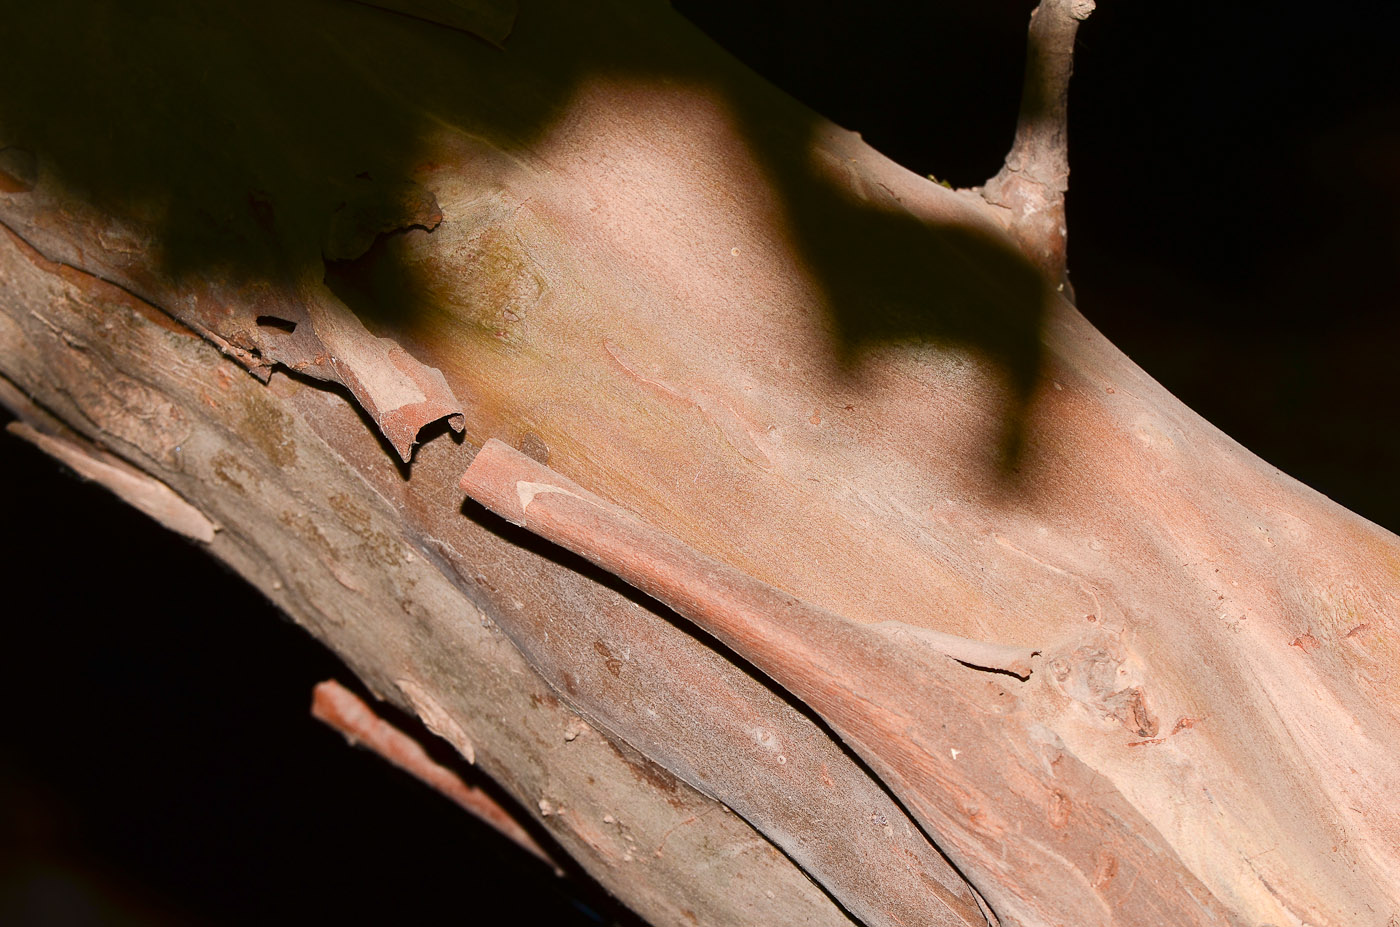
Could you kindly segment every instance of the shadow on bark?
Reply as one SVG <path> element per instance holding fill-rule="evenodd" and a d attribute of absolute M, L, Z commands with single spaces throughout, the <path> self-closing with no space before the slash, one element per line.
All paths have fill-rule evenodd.
<path fill-rule="evenodd" d="M 725 102 L 786 214 L 796 259 L 820 287 L 834 336 L 832 366 L 855 377 L 871 352 L 889 345 L 968 349 L 997 365 L 1008 387 L 1000 445 L 988 457 L 1005 483 L 1013 483 L 1030 403 L 1042 366 L 1040 332 L 1046 297 L 1035 270 L 1020 253 L 974 228 L 922 222 L 894 204 L 859 200 L 817 172 L 809 156 L 823 122 L 747 72 L 668 10 L 639 5 L 524 4 L 503 50 L 463 31 L 343 0 L 289 5 L 269 2 L 189 4 L 168 0 L 62 0 L 11 10 L 7 52 L 0 65 L 0 148 L 11 146 L 2 166 L 31 157 L 35 168 L 105 212 L 153 231 L 159 272 L 176 280 L 211 275 L 248 285 L 292 289 L 298 281 L 326 279 L 378 335 L 408 328 L 431 307 L 415 269 L 375 243 L 404 230 L 434 228 L 436 201 L 409 179 L 432 154 L 428 139 L 445 124 L 509 150 L 541 139 L 558 123 L 578 88 L 594 77 L 706 87 Z M 363 61 L 345 36 L 373 34 L 379 58 Z"/>

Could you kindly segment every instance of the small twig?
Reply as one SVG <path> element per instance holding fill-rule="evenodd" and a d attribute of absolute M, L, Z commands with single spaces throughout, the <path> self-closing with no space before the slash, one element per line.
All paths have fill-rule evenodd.
<path fill-rule="evenodd" d="M 313 692 L 312 716 L 340 732 L 352 744 L 366 747 L 397 767 L 409 773 L 454 802 L 562 874 L 562 870 L 556 862 L 500 803 L 477 787 L 468 785 L 457 774 L 432 760 L 417 741 L 376 715 L 366 703 L 333 679 L 317 684 Z"/>
<path fill-rule="evenodd" d="M 1054 284 L 1067 291 L 1065 193 L 1068 188 L 1067 109 L 1069 83 L 1073 67 L 1073 49 L 1078 26 L 1095 8 L 1094 0 L 1043 0 L 1032 13 L 1028 35 L 1026 72 L 1015 140 L 1002 168 L 981 191 L 988 203 L 1011 209 L 1011 228 L 1024 250 Z"/>

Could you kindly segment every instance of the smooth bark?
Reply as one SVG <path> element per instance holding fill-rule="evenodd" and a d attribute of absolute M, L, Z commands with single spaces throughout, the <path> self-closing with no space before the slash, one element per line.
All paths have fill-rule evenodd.
<path fill-rule="evenodd" d="M 1065 299 L 999 207 L 916 177 L 749 75 L 660 4 L 529 4 L 502 41 L 494 3 L 490 39 L 358 4 L 242 5 L 217 22 L 219 47 L 244 42 L 264 53 L 222 89 L 167 87 L 137 109 L 175 117 L 135 133 L 114 114 L 105 163 L 7 87 L 0 166 L 0 396 L 39 445 L 126 494 L 230 564 L 345 659 L 375 693 L 420 716 L 515 796 L 605 886 L 654 923 L 1382 924 L 1400 905 L 1395 699 L 1400 540 L 1270 468 L 1184 407 L 1104 340 Z M 519 494 L 521 480 L 603 500 L 646 525 L 649 574 L 574 537 L 583 561 L 469 501 L 457 481 L 493 438 L 548 468 L 505 487 L 523 524 L 568 497 Z M 171 4 L 152 19 L 143 63 L 209 55 L 207 14 Z M 740 589 L 742 626 L 693 605 Z M 219 121 L 189 123 L 186 103 L 223 92 Z M 953 663 L 928 641 L 973 641 L 979 658 Z M 646 577 L 697 562 L 705 569 L 656 586 Z M 1014 675 L 981 665 L 1012 653 Z"/>

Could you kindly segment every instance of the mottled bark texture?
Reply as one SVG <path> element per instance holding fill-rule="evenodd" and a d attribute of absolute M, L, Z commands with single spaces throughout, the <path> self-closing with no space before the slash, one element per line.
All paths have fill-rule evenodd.
<path fill-rule="evenodd" d="M 226 8 L 156 1 L 35 5 L 23 14 L 24 46 L 0 62 L 0 391 L 24 436 L 226 561 L 341 656 L 375 694 L 412 712 L 502 786 L 599 882 L 654 924 L 1383 925 L 1400 906 L 1396 679 L 1400 541 L 1267 466 L 1184 407 L 1111 346 L 1069 305 L 1009 210 L 913 175 L 750 75 L 661 4 L 493 3 L 239 3 Z M 422 766 L 404 744 L 384 748 L 454 795 L 454 772 Z"/>

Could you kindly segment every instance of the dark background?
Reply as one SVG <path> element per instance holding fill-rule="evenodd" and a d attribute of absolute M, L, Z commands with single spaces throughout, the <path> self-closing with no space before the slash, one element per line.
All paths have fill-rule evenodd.
<path fill-rule="evenodd" d="M 626 918 L 578 882 L 562 881 L 434 794 L 309 719 L 310 686 L 330 676 L 353 682 L 336 660 L 215 562 L 8 436 L 0 444 L 5 486 L 6 643 L 0 650 L 8 712 L 0 754 L 0 922 L 8 924 L 209 923 L 322 919 L 419 921 L 445 915 L 480 922 L 587 924 Z M 1396 368 L 1400 178 L 1400 85 L 1393 62 L 1400 15 L 1394 2 L 1350 3 L 1345 18 L 1325 18 L 1297 3 L 1218 3 L 1175 18 L 1160 4 L 1107 0 L 1081 30 L 1071 108 L 1070 263 L 1081 310 L 1122 349 L 1187 403 L 1269 462 L 1391 530 L 1400 527 Z M 1014 128 L 1028 3 L 946 0 L 918 4 L 687 0 L 674 5 L 738 56 L 792 94 L 915 171 L 970 186 L 997 172 Z"/>

